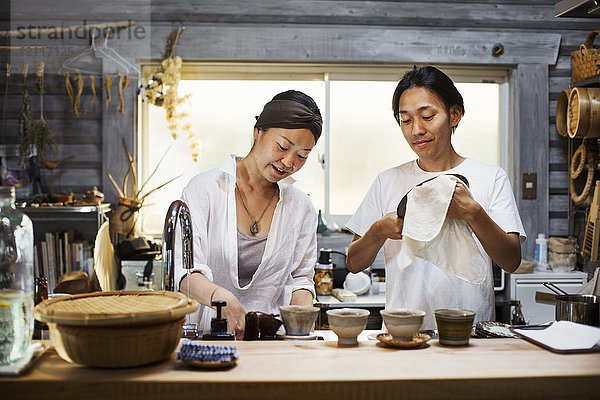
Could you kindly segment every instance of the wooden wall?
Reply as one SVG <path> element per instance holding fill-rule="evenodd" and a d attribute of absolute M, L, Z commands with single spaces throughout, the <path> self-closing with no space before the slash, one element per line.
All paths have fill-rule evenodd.
<path fill-rule="evenodd" d="M 177 53 L 185 59 L 231 59 L 348 62 L 412 61 L 422 63 L 443 61 L 448 64 L 496 63 L 514 67 L 518 86 L 517 91 L 525 98 L 529 89 L 542 109 L 533 111 L 543 116 L 541 123 L 529 117 L 531 105 L 521 103 L 523 113 L 515 115 L 529 131 L 521 131 L 515 143 L 515 194 L 520 197 L 520 173 L 534 172 L 538 173 L 538 201 L 518 200 L 531 229 L 524 254 L 530 258 L 537 230 L 560 236 L 567 235 L 568 180 L 567 175 L 567 140 L 558 135 L 555 128 L 555 111 L 558 94 L 570 84 L 570 53 L 576 50 L 589 31 L 600 26 L 600 19 L 554 18 L 554 0 L 360 1 L 287 1 L 192 1 L 145 0 L 100 2 L 85 0 L 76 2 L 31 0 L 12 8 L 9 18 L 13 27 L 24 22 L 40 25 L 79 24 L 85 19 L 89 22 L 134 19 L 144 30 L 143 40 L 129 40 L 125 37 L 113 45 L 132 59 L 157 58 L 162 55 L 166 38 L 175 20 L 187 26 Z M 121 120 L 114 109 L 97 108 L 83 117 L 74 118 L 61 78 L 53 74 L 48 79 L 47 117 L 61 148 L 61 156 L 77 154 L 57 176 L 59 186 L 79 191 L 96 184 L 114 201 L 116 194 L 107 184 L 106 171 L 121 171 L 125 162 L 118 150 L 122 136 L 134 147 L 135 114 L 131 113 Z M 16 122 L 20 93 L 15 83 L 10 83 L 7 119 L 8 143 L 16 143 Z M 506 54 L 498 59 L 489 58 L 489 48 L 469 40 L 496 39 L 506 45 Z M 544 41 L 548 34 L 559 35 L 558 53 L 555 62 L 545 64 L 541 59 L 552 50 L 552 44 Z M 60 44 L 78 50 L 87 45 L 86 40 L 72 39 Z M 49 55 L 47 64 L 56 68 L 65 58 Z M 130 110 L 136 105 L 132 88 L 125 98 Z M 530 77 L 544 76 L 530 88 Z M 278 47 L 273 43 L 282 43 L 281 35 L 286 35 L 285 45 Z M 89 99 L 90 91 L 84 91 L 84 102 Z M 0 88 L 4 88 L 4 77 L 0 76 Z"/>

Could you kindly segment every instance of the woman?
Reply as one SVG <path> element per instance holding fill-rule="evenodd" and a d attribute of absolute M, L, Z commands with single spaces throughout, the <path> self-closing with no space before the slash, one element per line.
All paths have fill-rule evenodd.
<path fill-rule="evenodd" d="M 228 302 L 223 312 L 228 321 L 228 329 L 235 330 L 237 338 L 243 336 L 246 312 L 257 311 L 278 314 L 280 305 L 312 305 L 314 294 L 313 276 L 317 253 L 316 242 L 317 214 L 308 196 L 291 185 L 295 180 L 290 176 L 302 167 L 321 134 L 322 120 L 319 109 L 313 99 L 304 93 L 290 90 L 279 94 L 266 104 L 255 125 L 253 133 L 254 142 L 250 151 L 245 157 L 230 156 L 222 166 L 194 176 L 184 190 L 182 198 L 190 208 L 194 238 L 194 268 L 190 276 L 190 296 L 208 307 L 215 299 Z M 178 266 L 174 280 L 182 292 L 187 293 L 188 279 L 185 270 Z M 201 306 L 200 329 L 208 329 L 211 313 Z"/>
<path fill-rule="evenodd" d="M 410 147 L 417 154 L 417 159 L 385 171 L 379 174 L 357 211 L 346 226 L 355 234 L 348 251 L 347 266 L 350 271 L 359 272 L 371 265 L 382 245 L 386 258 L 386 307 L 422 309 L 427 313 L 423 329 L 434 329 L 433 310 L 441 308 L 457 308 L 475 310 L 477 320 L 494 320 L 494 302 L 492 260 L 507 272 L 512 272 L 519 266 L 521 257 L 521 244 L 526 238 L 507 175 L 501 168 L 460 156 L 453 147 L 451 138 L 464 113 L 463 99 L 450 78 L 434 67 L 424 67 L 406 72 L 395 90 L 392 106 L 394 115 Z M 418 257 L 406 268 L 399 270 L 397 260 L 402 244 L 403 219 L 397 216 L 396 209 L 403 196 L 419 183 L 442 174 L 460 174 L 468 179 L 470 190 L 461 182 L 456 182 L 446 217 L 465 221 L 474 233 L 485 263 L 483 283 L 472 283 L 453 275 Z"/>

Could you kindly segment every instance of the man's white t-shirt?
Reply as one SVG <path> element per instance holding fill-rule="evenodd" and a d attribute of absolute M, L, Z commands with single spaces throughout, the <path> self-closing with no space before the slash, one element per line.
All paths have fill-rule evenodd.
<path fill-rule="evenodd" d="M 467 178 L 472 196 L 495 222 L 507 233 L 518 233 L 523 243 L 526 237 L 508 178 L 504 170 L 496 166 L 466 158 L 460 165 L 447 171 L 439 172 L 428 172 L 421 169 L 415 160 L 384 171 L 378 175 L 358 209 L 346 226 L 349 230 L 362 237 L 374 222 L 391 212 L 395 212 L 403 196 L 416 185 L 430 178 L 443 174 L 461 174 Z M 399 271 L 396 261 L 402 244 L 401 240 L 386 240 L 384 247 L 386 270 L 386 308 L 408 308 L 424 310 L 426 314 L 422 329 L 435 329 L 433 310 L 444 308 L 468 309 L 476 312 L 476 320 L 495 320 L 492 262 L 475 236 L 473 236 L 488 267 L 485 280 L 480 284 L 473 284 L 459 278 L 418 257 L 405 270 Z"/>

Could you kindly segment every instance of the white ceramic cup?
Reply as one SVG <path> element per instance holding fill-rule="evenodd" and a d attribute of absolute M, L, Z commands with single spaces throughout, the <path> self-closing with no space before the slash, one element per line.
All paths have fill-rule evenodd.
<path fill-rule="evenodd" d="M 330 327 L 338 337 L 338 345 L 343 346 L 354 346 L 358 345 L 357 337 L 366 327 L 367 323 L 367 319 L 370 313 L 368 310 L 362 309 L 346 308 L 327 310 L 328 321 Z"/>
<path fill-rule="evenodd" d="M 390 309 L 388 310 L 382 310 L 380 313 L 382 316 L 385 326 L 395 341 L 410 341 L 416 333 L 418 333 L 422 325 L 425 314 L 426 311 L 409 309 Z"/>

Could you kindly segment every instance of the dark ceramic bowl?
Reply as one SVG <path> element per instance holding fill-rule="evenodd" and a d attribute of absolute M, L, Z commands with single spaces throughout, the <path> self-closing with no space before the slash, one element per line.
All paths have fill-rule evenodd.
<path fill-rule="evenodd" d="M 276 318 L 278 314 L 268 314 L 260 312 L 247 312 L 245 319 L 245 323 L 244 340 L 271 340 L 276 338 L 276 333 L 282 324 L 281 320 Z"/>
<path fill-rule="evenodd" d="M 259 335 L 260 339 L 274 339 L 279 328 L 282 324 L 282 321 L 276 318 L 279 315 L 273 314 L 267 314 L 261 313 L 258 315 L 259 331 Z"/>
<path fill-rule="evenodd" d="M 474 318 L 476 313 L 470 310 L 448 309 L 439 309 L 434 311 L 435 318 L 438 331 L 439 341 L 440 344 L 450 346 L 464 346 L 468 345 L 473 325 Z"/>

